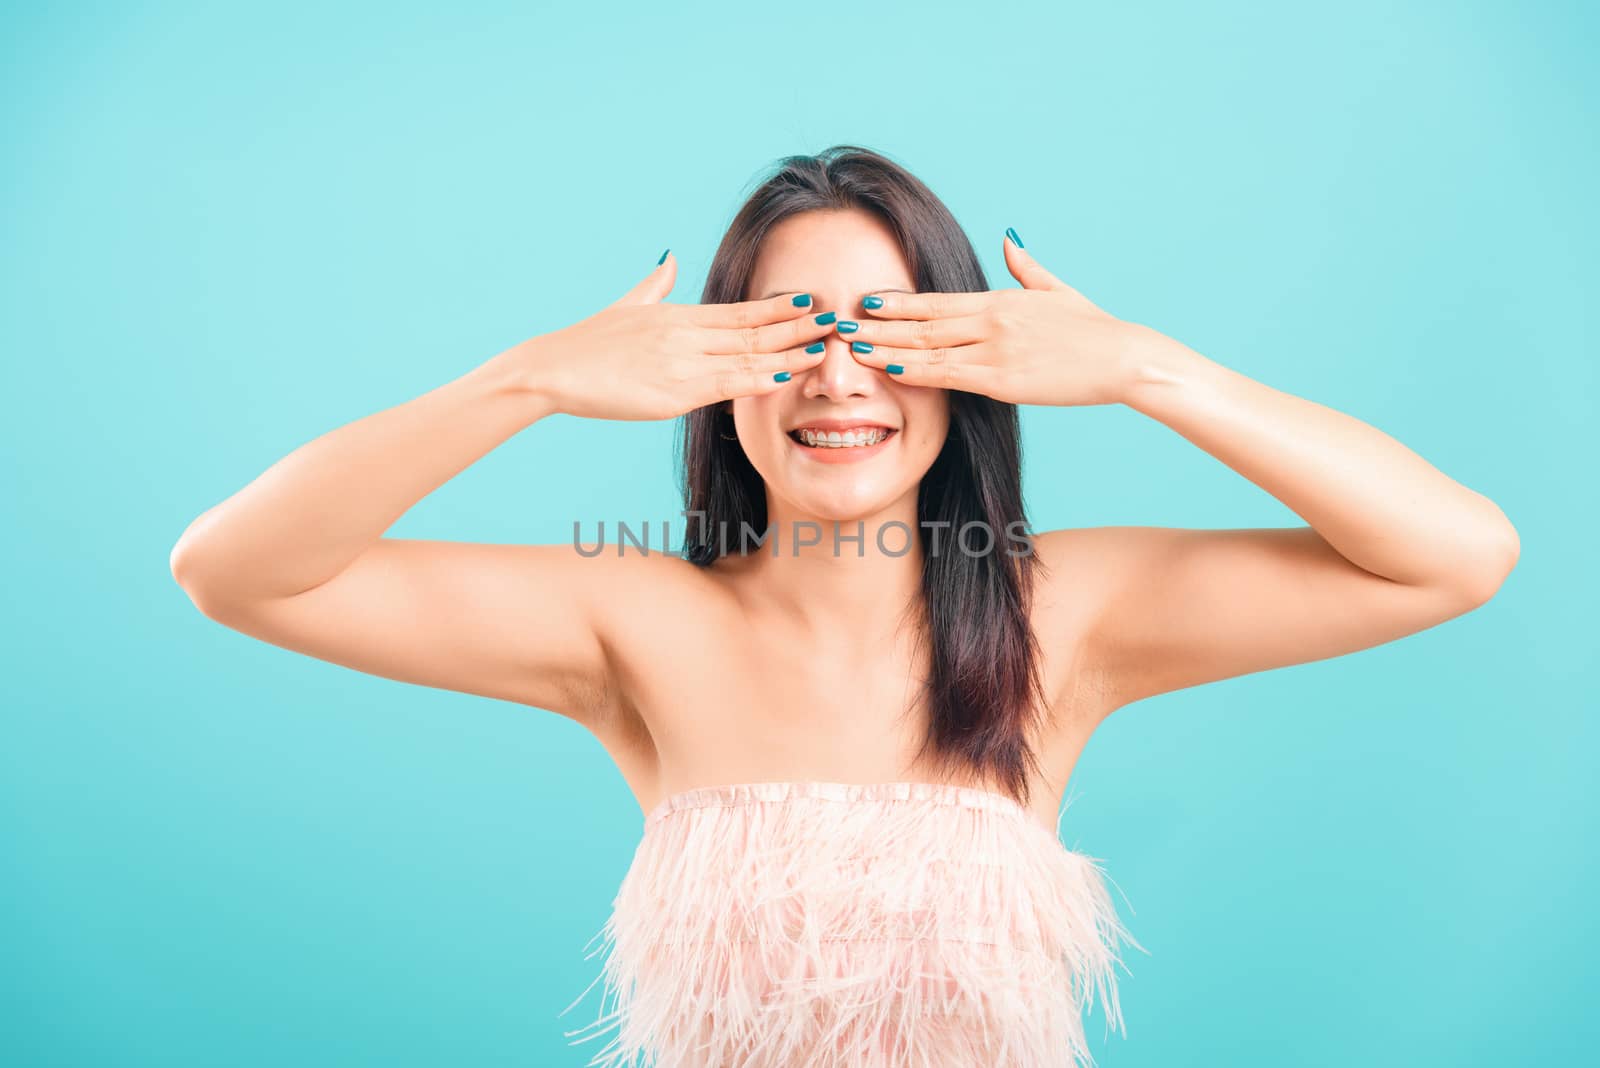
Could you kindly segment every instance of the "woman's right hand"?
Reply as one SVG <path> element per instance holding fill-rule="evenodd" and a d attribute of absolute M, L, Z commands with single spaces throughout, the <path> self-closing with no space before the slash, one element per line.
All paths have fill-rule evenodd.
<path fill-rule="evenodd" d="M 605 309 L 568 327 L 529 339 L 505 353 L 528 388 L 543 399 L 546 410 L 583 417 L 616 420 L 655 420 L 671 418 L 719 401 L 774 391 L 786 382 L 774 377 L 781 372 L 797 373 L 821 363 L 824 353 L 804 350 L 834 332 L 833 320 L 819 326 L 813 300 L 802 306 L 793 303 L 796 293 L 732 304 L 688 305 L 661 303 L 675 282 L 676 260 L 670 256 L 635 288 Z"/>

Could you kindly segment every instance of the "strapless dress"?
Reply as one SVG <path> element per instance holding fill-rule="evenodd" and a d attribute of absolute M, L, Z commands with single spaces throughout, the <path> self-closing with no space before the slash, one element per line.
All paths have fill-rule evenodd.
<path fill-rule="evenodd" d="M 1015 800 L 988 790 L 947 784 L 796 781 L 708 786 L 669 795 L 647 815 L 641 841 L 596 940 L 603 958 L 599 973 L 563 1016 L 603 982 L 597 1020 L 565 1035 L 576 1045 L 615 1032 L 587 1064 L 592 1068 L 980 1068 L 1082 1068 L 1093 1063 L 1084 1035 L 1084 1014 L 1098 997 L 1110 1031 L 1125 1028 L 1115 982 L 1122 942 L 1144 951 L 1120 922 L 1096 860 L 1068 849 Z"/>

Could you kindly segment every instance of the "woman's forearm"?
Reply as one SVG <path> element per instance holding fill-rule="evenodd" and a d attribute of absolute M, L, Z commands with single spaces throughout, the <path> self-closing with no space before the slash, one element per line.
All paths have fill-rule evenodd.
<path fill-rule="evenodd" d="M 1518 535 L 1498 505 L 1449 478 L 1392 437 L 1352 416 L 1267 386 L 1214 362 L 1160 333 L 1142 327 L 1122 403 L 1166 425 L 1284 503 L 1347 559 L 1370 572 L 1403 583 L 1493 590 L 1514 564 L 1519 551 Z"/>
<path fill-rule="evenodd" d="M 297 448 L 236 493 L 191 522 L 170 554 L 173 576 L 194 597 L 218 603 L 293 595 L 336 577 L 417 502 L 510 437 L 552 411 L 542 394 L 531 388 L 518 345 L 463 375 L 411 400 L 341 426 Z"/>

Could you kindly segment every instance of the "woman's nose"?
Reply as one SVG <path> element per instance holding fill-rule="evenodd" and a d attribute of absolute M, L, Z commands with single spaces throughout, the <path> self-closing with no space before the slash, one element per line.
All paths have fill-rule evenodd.
<path fill-rule="evenodd" d="M 863 365 L 854 358 L 850 350 L 851 340 L 849 335 L 835 331 L 821 338 L 825 346 L 823 360 L 805 373 L 804 391 L 806 396 L 842 397 L 870 393 L 875 385 L 877 372 L 872 368 Z"/>

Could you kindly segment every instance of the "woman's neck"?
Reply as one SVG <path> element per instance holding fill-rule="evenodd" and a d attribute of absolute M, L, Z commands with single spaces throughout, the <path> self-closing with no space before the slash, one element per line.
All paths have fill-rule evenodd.
<path fill-rule="evenodd" d="M 776 611 L 795 621 L 805 633 L 851 635 L 859 641 L 887 638 L 902 626 L 908 605 L 921 594 L 924 556 L 913 500 L 910 508 L 887 509 L 878 515 L 836 521 L 780 509 L 769 511 L 769 540 L 758 547 L 751 543 L 741 569 L 761 597 L 761 611 Z"/>

